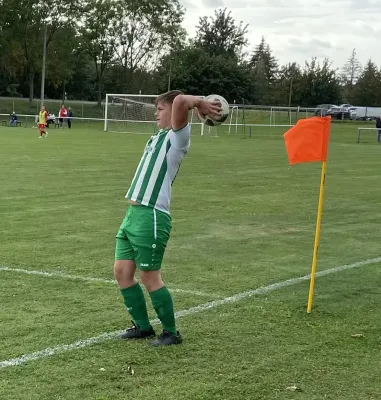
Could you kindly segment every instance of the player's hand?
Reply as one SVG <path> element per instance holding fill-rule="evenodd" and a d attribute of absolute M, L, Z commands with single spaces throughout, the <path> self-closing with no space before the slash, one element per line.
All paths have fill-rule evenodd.
<path fill-rule="evenodd" d="M 207 115 L 213 118 L 214 117 L 216 118 L 221 116 L 222 109 L 221 104 L 219 101 L 214 101 L 202 100 L 197 109 L 198 112 L 204 119 Z"/>

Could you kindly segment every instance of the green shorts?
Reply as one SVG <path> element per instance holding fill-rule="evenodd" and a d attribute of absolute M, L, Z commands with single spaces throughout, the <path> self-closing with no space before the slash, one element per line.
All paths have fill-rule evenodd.
<path fill-rule="evenodd" d="M 146 271 L 160 270 L 166 246 L 170 236 L 171 226 L 171 219 L 170 215 L 150 207 L 135 205 L 130 205 L 123 221 L 116 236 L 115 260 L 134 260 L 138 269 Z"/>

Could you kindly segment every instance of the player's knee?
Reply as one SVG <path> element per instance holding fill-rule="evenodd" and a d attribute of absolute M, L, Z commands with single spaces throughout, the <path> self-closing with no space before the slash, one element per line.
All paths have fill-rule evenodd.
<path fill-rule="evenodd" d="M 160 271 L 158 270 L 156 271 L 140 271 L 140 277 L 141 281 L 146 288 L 149 292 L 154 291 L 162 287 L 164 284 L 162 280 Z"/>
<path fill-rule="evenodd" d="M 114 264 L 114 274 L 115 278 L 119 284 L 128 285 L 128 284 L 133 282 L 134 280 L 134 274 L 136 269 L 135 262 L 131 260 L 116 260 Z"/>

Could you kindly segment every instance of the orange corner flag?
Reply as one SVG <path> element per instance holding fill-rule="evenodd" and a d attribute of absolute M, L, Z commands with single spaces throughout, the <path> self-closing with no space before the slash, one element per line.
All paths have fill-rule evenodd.
<path fill-rule="evenodd" d="M 313 117 L 300 120 L 284 134 L 284 138 L 289 161 L 290 165 L 306 162 L 326 161 L 327 157 L 331 117 Z"/>

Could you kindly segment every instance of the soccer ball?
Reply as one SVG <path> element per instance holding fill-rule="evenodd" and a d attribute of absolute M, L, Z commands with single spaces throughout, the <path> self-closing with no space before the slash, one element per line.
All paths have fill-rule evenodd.
<path fill-rule="evenodd" d="M 219 101 L 221 104 L 222 111 L 221 112 L 221 116 L 218 118 L 212 117 L 208 115 L 205 116 L 199 115 L 200 120 L 205 124 L 209 126 L 216 126 L 220 125 L 228 118 L 229 112 L 229 105 L 225 98 L 219 95 L 217 95 L 213 94 L 206 97 L 205 100 L 212 101 Z"/>

